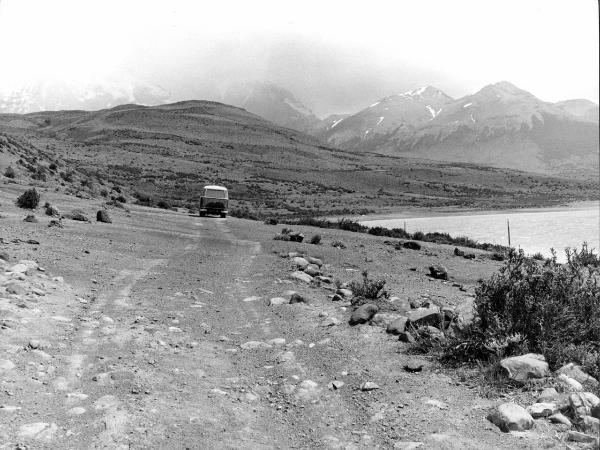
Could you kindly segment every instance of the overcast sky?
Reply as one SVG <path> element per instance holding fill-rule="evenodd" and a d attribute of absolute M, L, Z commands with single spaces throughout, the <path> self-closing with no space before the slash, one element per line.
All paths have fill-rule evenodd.
<path fill-rule="evenodd" d="M 109 79 L 139 79 L 158 84 L 172 93 L 174 99 L 215 98 L 229 83 L 247 80 L 268 80 L 286 87 L 318 115 L 359 110 L 381 97 L 431 84 L 458 98 L 491 83 L 505 79 L 549 102 L 572 98 L 587 98 L 598 103 L 598 16 L 596 0 L 301 0 L 215 0 L 211 1 L 187 0 L 0 0 L 0 89 L 9 89 L 26 82 L 50 81 L 91 82 Z"/>

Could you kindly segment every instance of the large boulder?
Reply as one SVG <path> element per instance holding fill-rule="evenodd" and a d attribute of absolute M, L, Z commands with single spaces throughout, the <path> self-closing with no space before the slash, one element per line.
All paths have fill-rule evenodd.
<path fill-rule="evenodd" d="M 531 415 L 534 418 L 548 417 L 558 412 L 558 406 L 554 403 L 535 403 L 527 408 L 527 410 Z"/>
<path fill-rule="evenodd" d="M 600 404 L 595 406 L 591 409 L 591 416 L 594 417 L 598 419 L 600 419 Z"/>
<path fill-rule="evenodd" d="M 593 377 L 584 372 L 580 366 L 573 363 L 569 363 L 556 370 L 557 375 L 563 374 L 577 381 L 582 384 L 588 384 L 593 387 L 598 386 L 599 382 Z"/>
<path fill-rule="evenodd" d="M 313 277 L 301 271 L 296 271 L 291 274 L 290 273 L 290 277 L 296 280 L 301 281 L 306 283 L 310 283 L 313 281 Z"/>
<path fill-rule="evenodd" d="M 317 265 L 313 264 L 309 264 L 304 268 L 304 272 L 314 277 L 317 276 L 321 275 L 321 271 Z"/>
<path fill-rule="evenodd" d="M 314 257 L 308 256 L 305 257 L 305 258 L 310 264 L 314 264 L 318 266 L 319 267 L 321 267 L 323 264 L 322 260 Z"/>
<path fill-rule="evenodd" d="M 98 210 L 96 215 L 96 219 L 98 222 L 107 223 L 112 223 L 112 221 L 108 212 L 109 211 L 103 210 Z"/>
<path fill-rule="evenodd" d="M 430 275 L 432 278 L 444 280 L 448 280 L 448 274 L 447 270 L 444 266 L 440 265 L 433 265 L 429 267 Z"/>
<path fill-rule="evenodd" d="M 504 403 L 495 408 L 488 414 L 487 419 L 505 432 L 516 431 L 523 431 L 531 429 L 534 423 L 533 417 L 522 407 L 514 403 Z"/>
<path fill-rule="evenodd" d="M 595 395 L 591 393 L 587 392 L 579 392 L 570 394 L 568 398 L 569 400 L 569 409 L 575 418 L 580 419 L 585 416 L 591 416 L 593 410 L 600 405 L 600 399 Z"/>
<path fill-rule="evenodd" d="M 408 319 L 407 317 L 401 316 L 388 324 L 386 331 L 389 334 L 395 335 L 399 335 L 404 332 L 405 332 Z"/>
<path fill-rule="evenodd" d="M 506 371 L 509 378 L 519 382 L 525 382 L 529 379 L 534 378 L 543 378 L 550 375 L 548 363 L 546 361 L 544 355 L 530 353 L 524 355 L 507 358 L 501 360 L 500 365 Z"/>
<path fill-rule="evenodd" d="M 409 300 L 406 298 L 402 298 L 395 296 L 393 296 L 389 298 L 389 302 L 394 304 L 394 308 L 395 310 L 401 313 L 405 313 L 411 310 L 411 306 Z"/>
<path fill-rule="evenodd" d="M 406 313 L 409 323 L 416 327 L 425 326 L 433 326 L 439 328 L 443 328 L 444 317 L 439 307 L 432 305 L 426 308 L 422 307 L 411 310 Z"/>
<path fill-rule="evenodd" d="M 295 266 L 301 269 L 302 269 L 306 268 L 309 264 L 309 262 L 304 258 L 299 256 L 295 256 L 297 257 L 292 258 L 292 262 L 294 265 Z"/>
<path fill-rule="evenodd" d="M 355 310 L 352 314 L 349 321 L 350 325 L 363 324 L 369 322 L 378 311 L 378 307 L 375 305 L 367 303 L 362 305 Z"/>
<path fill-rule="evenodd" d="M 399 314 L 382 312 L 377 312 L 371 320 L 371 325 L 386 328 L 393 322 L 403 317 Z"/>
<path fill-rule="evenodd" d="M 475 312 L 474 297 L 466 297 L 460 304 L 455 307 L 454 312 L 456 319 L 455 323 L 458 329 L 462 330 L 469 326 L 473 321 L 475 317 Z"/>

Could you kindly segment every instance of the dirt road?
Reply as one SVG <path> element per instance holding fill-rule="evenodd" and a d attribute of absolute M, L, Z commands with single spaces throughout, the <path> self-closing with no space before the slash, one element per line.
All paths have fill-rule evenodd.
<path fill-rule="evenodd" d="M 467 295 L 454 286 L 425 277 L 425 266 L 441 260 L 470 291 L 477 278 L 491 274 L 496 265 L 453 258 L 451 248 L 429 245 L 420 252 L 394 250 L 380 238 L 324 231 L 322 246 L 272 241 L 278 229 L 254 222 L 232 219 L 203 218 L 135 207 L 130 214 L 113 210 L 113 224 L 67 222 L 64 229 L 48 228 L 46 217 L 36 224 L 22 223 L 23 211 L 7 208 L 2 219 L 4 250 L 12 257 L 7 269 L 20 259 L 36 260 L 45 272 L 30 268 L 19 277 L 5 272 L 1 309 L 0 390 L 0 448 L 311 448 L 345 449 L 390 448 L 534 448 L 559 446 L 550 430 L 540 429 L 519 435 L 502 433 L 485 420 L 485 411 L 492 404 L 451 372 L 444 372 L 425 359 L 423 372 L 408 373 L 403 366 L 415 357 L 407 354 L 407 347 L 376 326 L 348 326 L 349 310 L 327 299 L 331 288 L 310 286 L 290 279 L 291 264 L 286 252 L 297 250 L 324 260 L 326 273 L 345 282 L 357 278 L 363 268 L 386 278 L 394 295 L 440 299 L 454 305 Z M 309 304 L 278 304 L 277 297 L 288 301 L 293 290 L 309 298 Z M 25 287 L 19 294 L 7 293 L 6 284 L 14 279 Z M 332 238 L 344 239 L 348 247 L 345 251 L 330 246 Z M 61 210 L 73 206 L 70 200 L 55 199 Z M 369 391 L 359 388 L 367 381 L 379 387 Z"/>

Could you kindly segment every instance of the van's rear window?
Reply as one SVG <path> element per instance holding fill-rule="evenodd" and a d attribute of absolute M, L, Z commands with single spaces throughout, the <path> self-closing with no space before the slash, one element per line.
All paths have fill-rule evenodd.
<path fill-rule="evenodd" d="M 210 198 L 227 199 L 227 191 L 221 190 L 206 189 L 205 194 L 206 197 Z"/>

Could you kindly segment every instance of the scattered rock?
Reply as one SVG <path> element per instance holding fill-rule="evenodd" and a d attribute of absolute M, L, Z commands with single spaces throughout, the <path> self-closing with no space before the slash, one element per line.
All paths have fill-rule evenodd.
<path fill-rule="evenodd" d="M 378 311 L 378 307 L 375 305 L 367 303 L 362 305 L 355 310 L 353 312 L 351 316 L 349 321 L 350 325 L 354 325 L 367 323 Z"/>
<path fill-rule="evenodd" d="M 448 280 L 448 274 L 447 270 L 444 266 L 440 265 L 433 265 L 429 267 L 429 269 L 431 277 L 436 278 L 434 279 Z"/>
<path fill-rule="evenodd" d="M 462 330 L 469 326 L 473 321 L 475 317 L 475 312 L 474 297 L 466 297 L 460 304 L 455 307 L 454 312 L 456 319 L 455 323 L 458 329 Z"/>
<path fill-rule="evenodd" d="M 422 442 L 410 441 L 398 441 L 394 443 L 393 449 L 398 450 L 415 450 L 422 447 L 423 443 Z"/>
<path fill-rule="evenodd" d="M 289 276 L 292 278 L 306 283 L 310 283 L 313 281 L 313 277 L 301 271 L 295 271 Z"/>
<path fill-rule="evenodd" d="M 545 388 L 540 395 L 537 400 L 538 403 L 541 403 L 552 402 L 558 399 L 559 395 L 556 389 L 552 387 L 548 388 Z"/>
<path fill-rule="evenodd" d="M 334 317 L 329 317 L 324 321 L 322 325 L 326 327 L 332 326 L 336 326 L 341 324 L 341 321 L 338 319 Z"/>
<path fill-rule="evenodd" d="M 501 360 L 500 365 L 507 373 L 509 378 L 519 382 L 524 382 L 532 378 L 543 378 L 549 376 L 549 367 L 543 355 L 530 353 L 524 355 L 507 358 Z"/>
<path fill-rule="evenodd" d="M 305 258 L 310 264 L 314 264 L 318 266 L 319 268 L 322 267 L 323 263 L 322 260 L 314 257 L 308 256 L 305 257 Z"/>
<path fill-rule="evenodd" d="M 22 220 L 25 222 L 34 223 L 38 223 L 38 221 L 34 214 L 29 214 Z"/>
<path fill-rule="evenodd" d="M 98 210 L 96 215 L 96 219 L 98 222 L 107 223 L 112 223 L 112 221 L 107 210 Z"/>
<path fill-rule="evenodd" d="M 570 428 L 572 427 L 572 423 L 571 422 L 566 416 L 561 413 L 555 413 L 548 417 L 549 421 L 553 423 L 566 425 L 566 426 Z"/>
<path fill-rule="evenodd" d="M 65 214 L 62 217 L 72 220 L 77 221 L 90 222 L 89 218 L 80 210 L 75 209 L 71 213 Z"/>
<path fill-rule="evenodd" d="M 329 389 L 333 390 L 337 390 L 343 387 L 345 384 L 343 381 L 335 380 L 330 383 L 329 384 Z"/>
<path fill-rule="evenodd" d="M 488 414 L 487 419 L 505 432 L 516 431 L 523 431 L 531 429 L 534 423 L 532 416 L 522 407 L 514 403 L 504 403 L 497 407 Z"/>
<path fill-rule="evenodd" d="M 556 403 L 535 403 L 527 408 L 527 410 L 531 415 L 534 418 L 548 417 L 556 413 L 558 409 Z"/>
<path fill-rule="evenodd" d="M 367 382 L 363 382 L 360 386 L 360 390 L 363 391 L 370 391 L 380 389 L 379 385 L 376 384 L 376 383 L 369 381 L 365 381 Z"/>
<path fill-rule="evenodd" d="M 461 250 L 457 247 L 456 246 L 454 250 L 454 254 L 455 256 L 459 256 L 461 257 L 465 255 L 465 252 Z"/>
<path fill-rule="evenodd" d="M 29 439 L 46 440 L 51 440 L 58 429 L 57 425 L 54 423 L 50 423 L 39 422 L 35 423 L 25 424 L 19 427 L 18 436 L 21 438 Z"/>
<path fill-rule="evenodd" d="M 289 240 L 293 242 L 302 242 L 305 236 L 301 233 L 297 232 L 291 232 L 288 234 L 290 239 Z"/>
<path fill-rule="evenodd" d="M 302 269 L 306 268 L 309 264 L 309 262 L 304 258 L 299 256 L 292 258 L 292 263 L 297 267 L 301 269 Z"/>
<path fill-rule="evenodd" d="M 394 304 L 394 309 L 398 312 L 402 314 L 404 314 L 412 309 L 409 300 L 406 298 L 401 298 L 396 296 L 392 296 L 391 298 L 390 296 L 389 302 Z"/>
<path fill-rule="evenodd" d="M 387 329 L 390 324 L 395 321 L 404 318 L 402 315 L 394 313 L 379 312 L 374 315 L 370 321 L 371 325 L 381 327 Z"/>
<path fill-rule="evenodd" d="M 445 324 L 444 317 L 438 307 L 434 305 L 429 306 L 431 307 L 425 308 L 421 307 L 407 312 L 406 315 L 408 319 L 408 322 L 416 327 L 427 326 L 432 326 L 438 328 L 442 328 Z"/>
<path fill-rule="evenodd" d="M 86 411 L 86 409 L 82 407 L 74 407 L 67 411 L 68 416 L 69 415 L 81 415 L 85 413 Z"/>
<path fill-rule="evenodd" d="M 570 441 L 584 443 L 597 443 L 598 441 L 599 440 L 595 437 L 578 431 L 574 431 L 572 430 L 567 432 L 567 439 Z"/>
<path fill-rule="evenodd" d="M 270 305 L 275 306 L 285 304 L 290 302 L 286 299 L 282 297 L 274 297 L 276 298 L 271 298 L 269 302 Z"/>
<path fill-rule="evenodd" d="M 342 288 L 341 288 L 336 291 L 336 294 L 341 296 L 345 298 L 345 299 L 349 299 L 352 298 L 353 294 L 353 293 L 350 289 Z"/>
<path fill-rule="evenodd" d="M 60 219 L 56 220 L 50 220 L 48 224 L 48 227 L 54 227 L 63 228 L 62 220 Z"/>
<path fill-rule="evenodd" d="M 314 277 L 318 276 L 322 273 L 321 272 L 318 266 L 314 264 L 310 264 L 304 268 L 304 272 Z"/>
<path fill-rule="evenodd" d="M 583 387 L 581 383 L 580 383 L 574 379 L 569 377 L 563 373 L 557 377 L 557 380 L 565 387 L 571 391 L 583 391 Z"/>
<path fill-rule="evenodd" d="M 565 365 L 558 369 L 555 373 L 559 375 L 564 374 L 582 384 L 586 383 L 593 387 L 598 386 L 599 382 L 593 377 L 584 372 L 580 366 L 574 363 L 570 363 Z"/>
<path fill-rule="evenodd" d="M 316 382 L 309 380 L 305 380 L 300 383 L 296 395 L 299 399 L 306 401 L 310 401 L 312 402 L 317 401 L 320 396 L 321 390 Z"/>
<path fill-rule="evenodd" d="M 407 317 L 402 316 L 398 318 L 389 323 L 386 329 L 386 332 L 393 335 L 400 335 L 400 334 L 405 332 L 406 326 L 408 321 Z"/>
<path fill-rule="evenodd" d="M 584 416 L 577 422 L 577 426 L 584 432 L 598 436 L 600 435 L 600 419 L 595 418 L 591 416 Z"/>
<path fill-rule="evenodd" d="M 289 302 L 290 304 L 303 303 L 309 303 L 307 299 L 305 297 L 298 293 L 293 293 L 295 294 L 292 294 L 290 299 Z"/>

